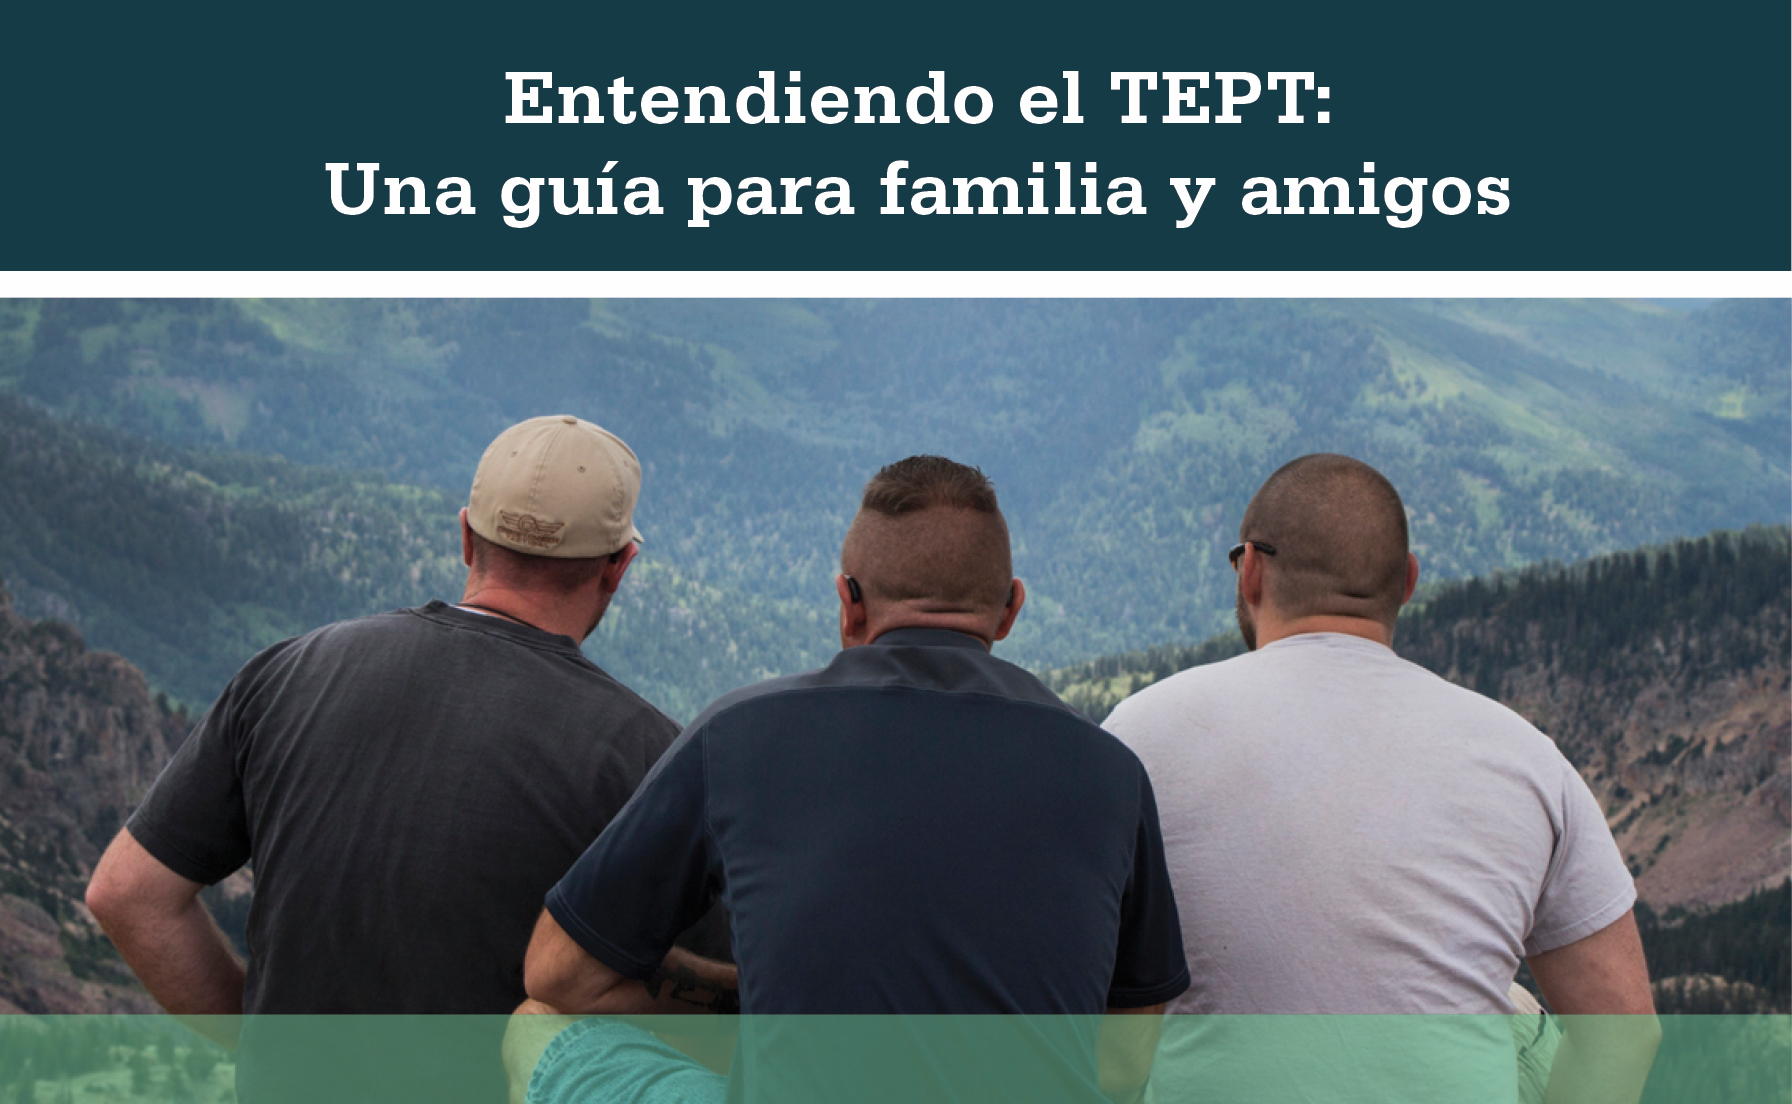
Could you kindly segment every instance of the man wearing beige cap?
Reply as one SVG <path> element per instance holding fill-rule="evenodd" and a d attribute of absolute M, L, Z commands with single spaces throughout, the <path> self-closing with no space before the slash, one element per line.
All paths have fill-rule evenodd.
<path fill-rule="evenodd" d="M 677 733 L 676 725 L 580 654 L 578 643 L 599 623 L 639 547 L 633 519 L 641 472 L 633 452 L 610 432 L 568 415 L 530 419 L 503 432 L 483 454 L 461 522 L 462 552 L 470 570 L 463 599 L 338 623 L 276 645 L 251 659 L 198 724 L 104 856 L 87 891 L 88 905 L 151 993 L 175 1013 L 504 1013 L 525 999 L 521 964 L 545 892 L 608 824 Z M 249 962 L 240 965 L 197 899 L 198 891 L 252 861 L 256 887 L 248 924 Z"/>

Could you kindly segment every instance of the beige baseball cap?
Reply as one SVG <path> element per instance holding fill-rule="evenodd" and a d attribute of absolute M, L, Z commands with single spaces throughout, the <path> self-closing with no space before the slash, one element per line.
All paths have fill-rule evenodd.
<path fill-rule="evenodd" d="M 555 558 L 590 558 L 614 553 L 631 541 L 643 540 L 632 521 L 642 476 L 636 455 L 624 442 L 601 427 L 568 414 L 531 418 L 504 431 L 488 447 L 477 468 L 468 503 L 468 521 L 474 531 L 491 542 L 522 553 Z"/>

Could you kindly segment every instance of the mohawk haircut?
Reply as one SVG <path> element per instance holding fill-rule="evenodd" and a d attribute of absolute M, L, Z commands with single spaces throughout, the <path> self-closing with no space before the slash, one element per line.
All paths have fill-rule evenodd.
<path fill-rule="evenodd" d="M 980 469 L 958 463 L 937 455 L 918 455 L 884 466 L 865 486 L 861 509 L 893 517 L 916 512 L 930 507 L 941 506 L 971 510 L 988 514 L 1000 514 L 994 487 Z"/>
<path fill-rule="evenodd" d="M 1001 607 L 1008 599 L 1013 577 L 1008 531 L 992 484 L 980 470 L 936 455 L 918 455 L 885 466 L 866 484 L 859 511 L 849 530 L 842 551 L 842 571 L 858 580 L 868 595 L 881 599 L 917 603 L 933 611 L 967 611 Z"/>

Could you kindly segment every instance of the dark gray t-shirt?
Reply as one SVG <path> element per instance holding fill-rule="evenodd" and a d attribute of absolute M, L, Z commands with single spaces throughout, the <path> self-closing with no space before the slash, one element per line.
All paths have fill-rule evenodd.
<path fill-rule="evenodd" d="M 250 953 L 244 1010 L 253 1013 L 507 1013 L 523 1000 L 522 959 L 546 892 L 612 819 L 678 732 L 672 722 L 585 658 L 571 639 L 438 603 L 340 623 L 273 646 L 247 663 L 175 755 L 127 827 L 152 855 L 184 878 L 212 884 L 253 858 L 256 888 L 246 930 Z"/>

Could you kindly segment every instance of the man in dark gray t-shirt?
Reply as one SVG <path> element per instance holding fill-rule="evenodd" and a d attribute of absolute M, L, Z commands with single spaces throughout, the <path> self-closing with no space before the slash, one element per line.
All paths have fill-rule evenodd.
<path fill-rule="evenodd" d="M 91 909 L 152 994 L 172 1013 L 506 1013 L 524 998 L 522 961 L 533 922 L 548 888 L 603 829 L 677 733 L 675 724 L 582 656 L 577 643 L 597 625 L 639 546 L 632 518 L 641 473 L 632 451 L 603 429 L 569 416 L 532 419 L 504 432 L 483 457 L 460 528 L 469 577 L 465 598 L 332 625 L 265 650 L 244 667 L 180 749 L 101 861 L 87 893 Z M 195 896 L 249 861 L 255 869 L 246 968 L 237 962 Z"/>
<path fill-rule="evenodd" d="M 243 1005 L 247 1012 L 495 1013 L 523 999 L 521 960 L 544 893 L 598 835 L 676 734 L 674 724 L 585 658 L 570 638 L 490 615 L 435 603 L 332 625 L 265 650 L 243 668 L 175 757 L 125 828 L 135 842 L 174 873 L 196 884 L 213 884 L 253 858 L 255 880 Z"/>

